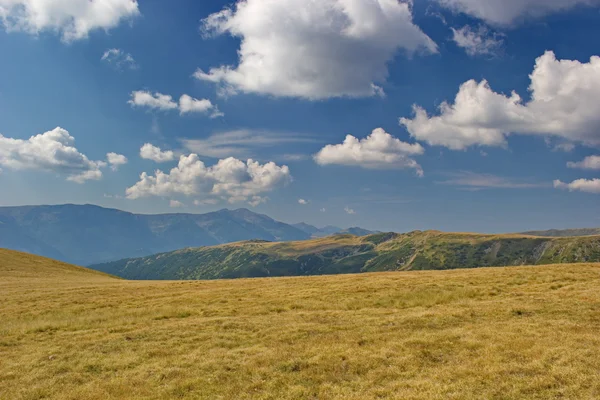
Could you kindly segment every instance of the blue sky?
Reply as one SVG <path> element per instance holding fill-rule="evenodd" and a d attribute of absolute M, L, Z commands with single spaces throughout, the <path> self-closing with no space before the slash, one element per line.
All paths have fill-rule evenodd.
<path fill-rule="evenodd" d="M 32 0 L 0 0 L 0 135 L 0 205 L 90 203 L 137 212 L 206 212 L 223 208 L 248 207 L 283 221 L 400 231 L 431 229 L 454 231 L 508 232 L 530 229 L 600 226 L 600 153 L 600 61 L 589 58 L 600 54 L 600 2 L 593 0 L 531 0 L 507 3 L 502 7 L 492 0 L 416 0 L 412 6 L 392 0 L 328 0 L 323 2 L 251 0 L 240 4 L 218 1 L 69 0 L 56 5 L 36 6 Z M 417 119 L 412 105 L 420 106 L 423 116 Z"/>

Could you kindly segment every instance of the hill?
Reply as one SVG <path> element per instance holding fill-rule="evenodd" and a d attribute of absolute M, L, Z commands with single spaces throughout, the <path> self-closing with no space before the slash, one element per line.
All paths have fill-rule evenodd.
<path fill-rule="evenodd" d="M 108 280 L 113 281 L 118 279 L 98 271 L 86 268 L 76 266 L 51 259 L 27 253 L 0 248 L 0 281 L 4 284 L 18 280 L 26 279 L 30 282 L 33 280 L 53 281 L 86 280 L 92 282 L 102 280 Z"/>
<path fill-rule="evenodd" d="M 275 243 L 259 241 L 244 242 L 203 248 L 191 248 L 134 259 L 128 259 L 90 266 L 95 269 L 129 279 L 210 279 L 279 276 L 295 276 L 407 270 L 447 269 L 536 264 L 595 262 L 600 262 L 600 236 L 573 238 L 546 238 L 517 235 L 491 235 L 448 233 L 433 231 L 421 232 L 417 231 L 406 234 L 385 233 L 361 237 L 349 235 L 341 235 L 298 242 Z"/>
<path fill-rule="evenodd" d="M 0 269 L 0 399 L 91 399 L 340 399 L 359 400 L 390 399 L 594 399 L 600 392 L 600 344 L 599 339 L 600 265 L 587 264 L 307 277 L 183 282 L 92 279 L 103 275 L 86 273 L 60 274 L 72 267 L 52 271 L 36 259 L 40 279 L 26 277 L 7 279 L 7 268 Z M 7 265 L 7 255 L 20 258 L 13 267 L 34 272 L 20 263 L 29 262 L 19 254 L 1 252 L 0 265 Z"/>
<path fill-rule="evenodd" d="M 524 232 L 523 234 L 527 235 L 547 237 L 568 237 L 585 236 L 600 235 L 600 228 L 582 228 L 578 229 L 566 229 L 562 230 L 554 229 L 542 231 L 534 231 Z"/>
<path fill-rule="evenodd" d="M 281 241 L 309 239 L 310 235 L 290 225 L 275 220 L 265 215 L 254 213 L 246 209 L 222 210 L 205 214 L 180 214 L 142 215 L 90 205 L 59 205 L 47 206 L 0 207 L 0 247 L 29 252 L 80 265 L 86 265 L 132 257 L 137 257 L 194 246 L 205 246 L 254 239 Z"/>

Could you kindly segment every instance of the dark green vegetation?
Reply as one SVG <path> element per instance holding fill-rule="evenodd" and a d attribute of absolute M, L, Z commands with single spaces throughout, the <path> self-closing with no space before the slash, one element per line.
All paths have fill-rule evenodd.
<path fill-rule="evenodd" d="M 525 232 L 522 234 L 528 235 L 550 237 L 566 237 L 583 236 L 600 235 L 600 228 L 583 228 L 579 229 L 566 229 L 562 230 L 554 229 L 542 231 L 533 231 Z"/>
<path fill-rule="evenodd" d="M 260 241 L 251 241 L 211 247 L 191 248 L 135 259 L 129 259 L 92 266 L 92 268 L 129 279 L 210 279 L 252 277 L 316 275 L 408 270 L 442 270 L 464 268 L 565 263 L 600 262 L 600 236 L 560 238 L 548 238 L 517 235 L 490 235 L 447 233 L 432 231 L 422 232 L 418 231 L 406 234 L 383 233 L 362 237 L 343 235 L 297 242 L 275 243 Z"/>
<path fill-rule="evenodd" d="M 183 214 L 141 215 L 89 205 L 60 205 L 48 206 L 0 207 L 0 247 L 23 251 L 81 265 L 117 260 L 127 257 L 137 257 L 194 246 L 206 246 L 252 239 L 260 239 L 274 241 L 301 240 L 310 238 L 309 234 L 292 226 L 245 209 L 233 210 L 223 210 L 206 214 Z"/>

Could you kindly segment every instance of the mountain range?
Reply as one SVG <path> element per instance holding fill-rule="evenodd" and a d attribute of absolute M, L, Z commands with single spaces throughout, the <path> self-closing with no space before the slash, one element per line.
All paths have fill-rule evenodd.
<path fill-rule="evenodd" d="M 313 235 L 322 236 L 345 231 L 336 227 L 328 227 L 321 229 L 304 224 L 293 226 L 245 209 L 230 210 L 226 209 L 204 214 L 175 214 L 143 215 L 91 205 L 43 205 L 36 206 L 0 207 L 0 247 L 32 253 L 79 265 L 86 265 L 154 254 L 189 247 L 209 246 L 247 240 L 289 241 L 310 239 Z M 353 228 L 348 231 L 371 233 L 360 228 Z"/>
<path fill-rule="evenodd" d="M 191 248 L 140 258 L 123 260 L 89 267 L 97 270 L 129 279 L 209 279 L 315 275 L 385 271 L 434 270 L 502 266 L 589 262 L 600 262 L 600 236 L 570 237 L 562 238 L 536 237 L 516 234 L 500 235 L 489 235 L 461 233 L 446 233 L 435 231 L 416 231 L 407 234 L 383 233 L 360 237 L 347 234 L 295 242 L 282 242 L 250 241 L 209 247 Z"/>
<path fill-rule="evenodd" d="M 326 226 L 322 228 L 318 228 L 312 225 L 304 223 L 300 223 L 291 225 L 301 230 L 309 235 L 314 238 L 324 237 L 337 234 L 349 234 L 357 236 L 365 236 L 377 233 L 380 233 L 377 231 L 372 231 L 358 227 L 353 227 L 345 229 L 334 226 Z"/>
<path fill-rule="evenodd" d="M 523 234 L 527 235 L 549 237 L 564 237 L 585 236 L 600 235 L 600 228 L 581 228 L 577 229 L 555 229 L 539 231 L 532 231 L 524 232 Z"/>

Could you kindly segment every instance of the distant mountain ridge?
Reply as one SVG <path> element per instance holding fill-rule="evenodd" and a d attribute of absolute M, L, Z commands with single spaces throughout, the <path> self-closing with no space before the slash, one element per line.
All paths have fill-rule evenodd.
<path fill-rule="evenodd" d="M 523 232 L 523 234 L 528 235 L 546 237 L 570 237 L 585 236 L 600 235 L 600 228 L 582 228 L 578 229 L 555 229 L 540 231 L 533 231 Z"/>
<path fill-rule="evenodd" d="M 293 241 L 310 239 L 313 235 L 300 228 L 275 220 L 266 215 L 253 212 L 244 208 L 233 210 L 224 209 L 203 214 L 159 214 L 155 215 L 137 214 L 91 205 L 66 205 L 55 205 L 0 207 L 0 248 L 4 248 L 27 252 L 83 266 L 128 258 L 138 257 L 190 247 L 209 246 L 248 240 L 279 241 Z M 336 233 L 344 230 L 335 227 Z"/>
<path fill-rule="evenodd" d="M 32 253 L 80 265 L 86 265 L 132 257 L 138 257 L 188 247 L 206 246 L 252 239 L 275 241 L 306 240 L 311 236 L 292 226 L 246 209 L 230 210 L 225 209 L 205 214 L 169 214 L 149 215 L 137 214 L 91 205 L 68 205 L 5 207 L 0 207 L 0 247 Z"/>
<path fill-rule="evenodd" d="M 324 237 L 337 234 L 351 234 L 357 236 L 365 236 L 373 234 L 378 233 L 378 231 L 372 231 L 358 227 L 353 227 L 345 229 L 334 226 L 327 226 L 320 228 L 304 223 L 299 223 L 291 225 L 309 234 L 313 238 Z"/>
<path fill-rule="evenodd" d="M 89 267 L 100 271 L 130 279 L 222 279 L 277 276 L 295 276 L 390 271 L 427 270 L 566 263 L 600 262 L 600 236 L 555 238 L 518 235 L 491 235 L 416 231 L 407 234 L 383 233 L 360 237 L 347 234 L 295 242 L 278 243 L 253 241 L 198 248 L 191 248 L 140 258 L 123 260 Z"/>

